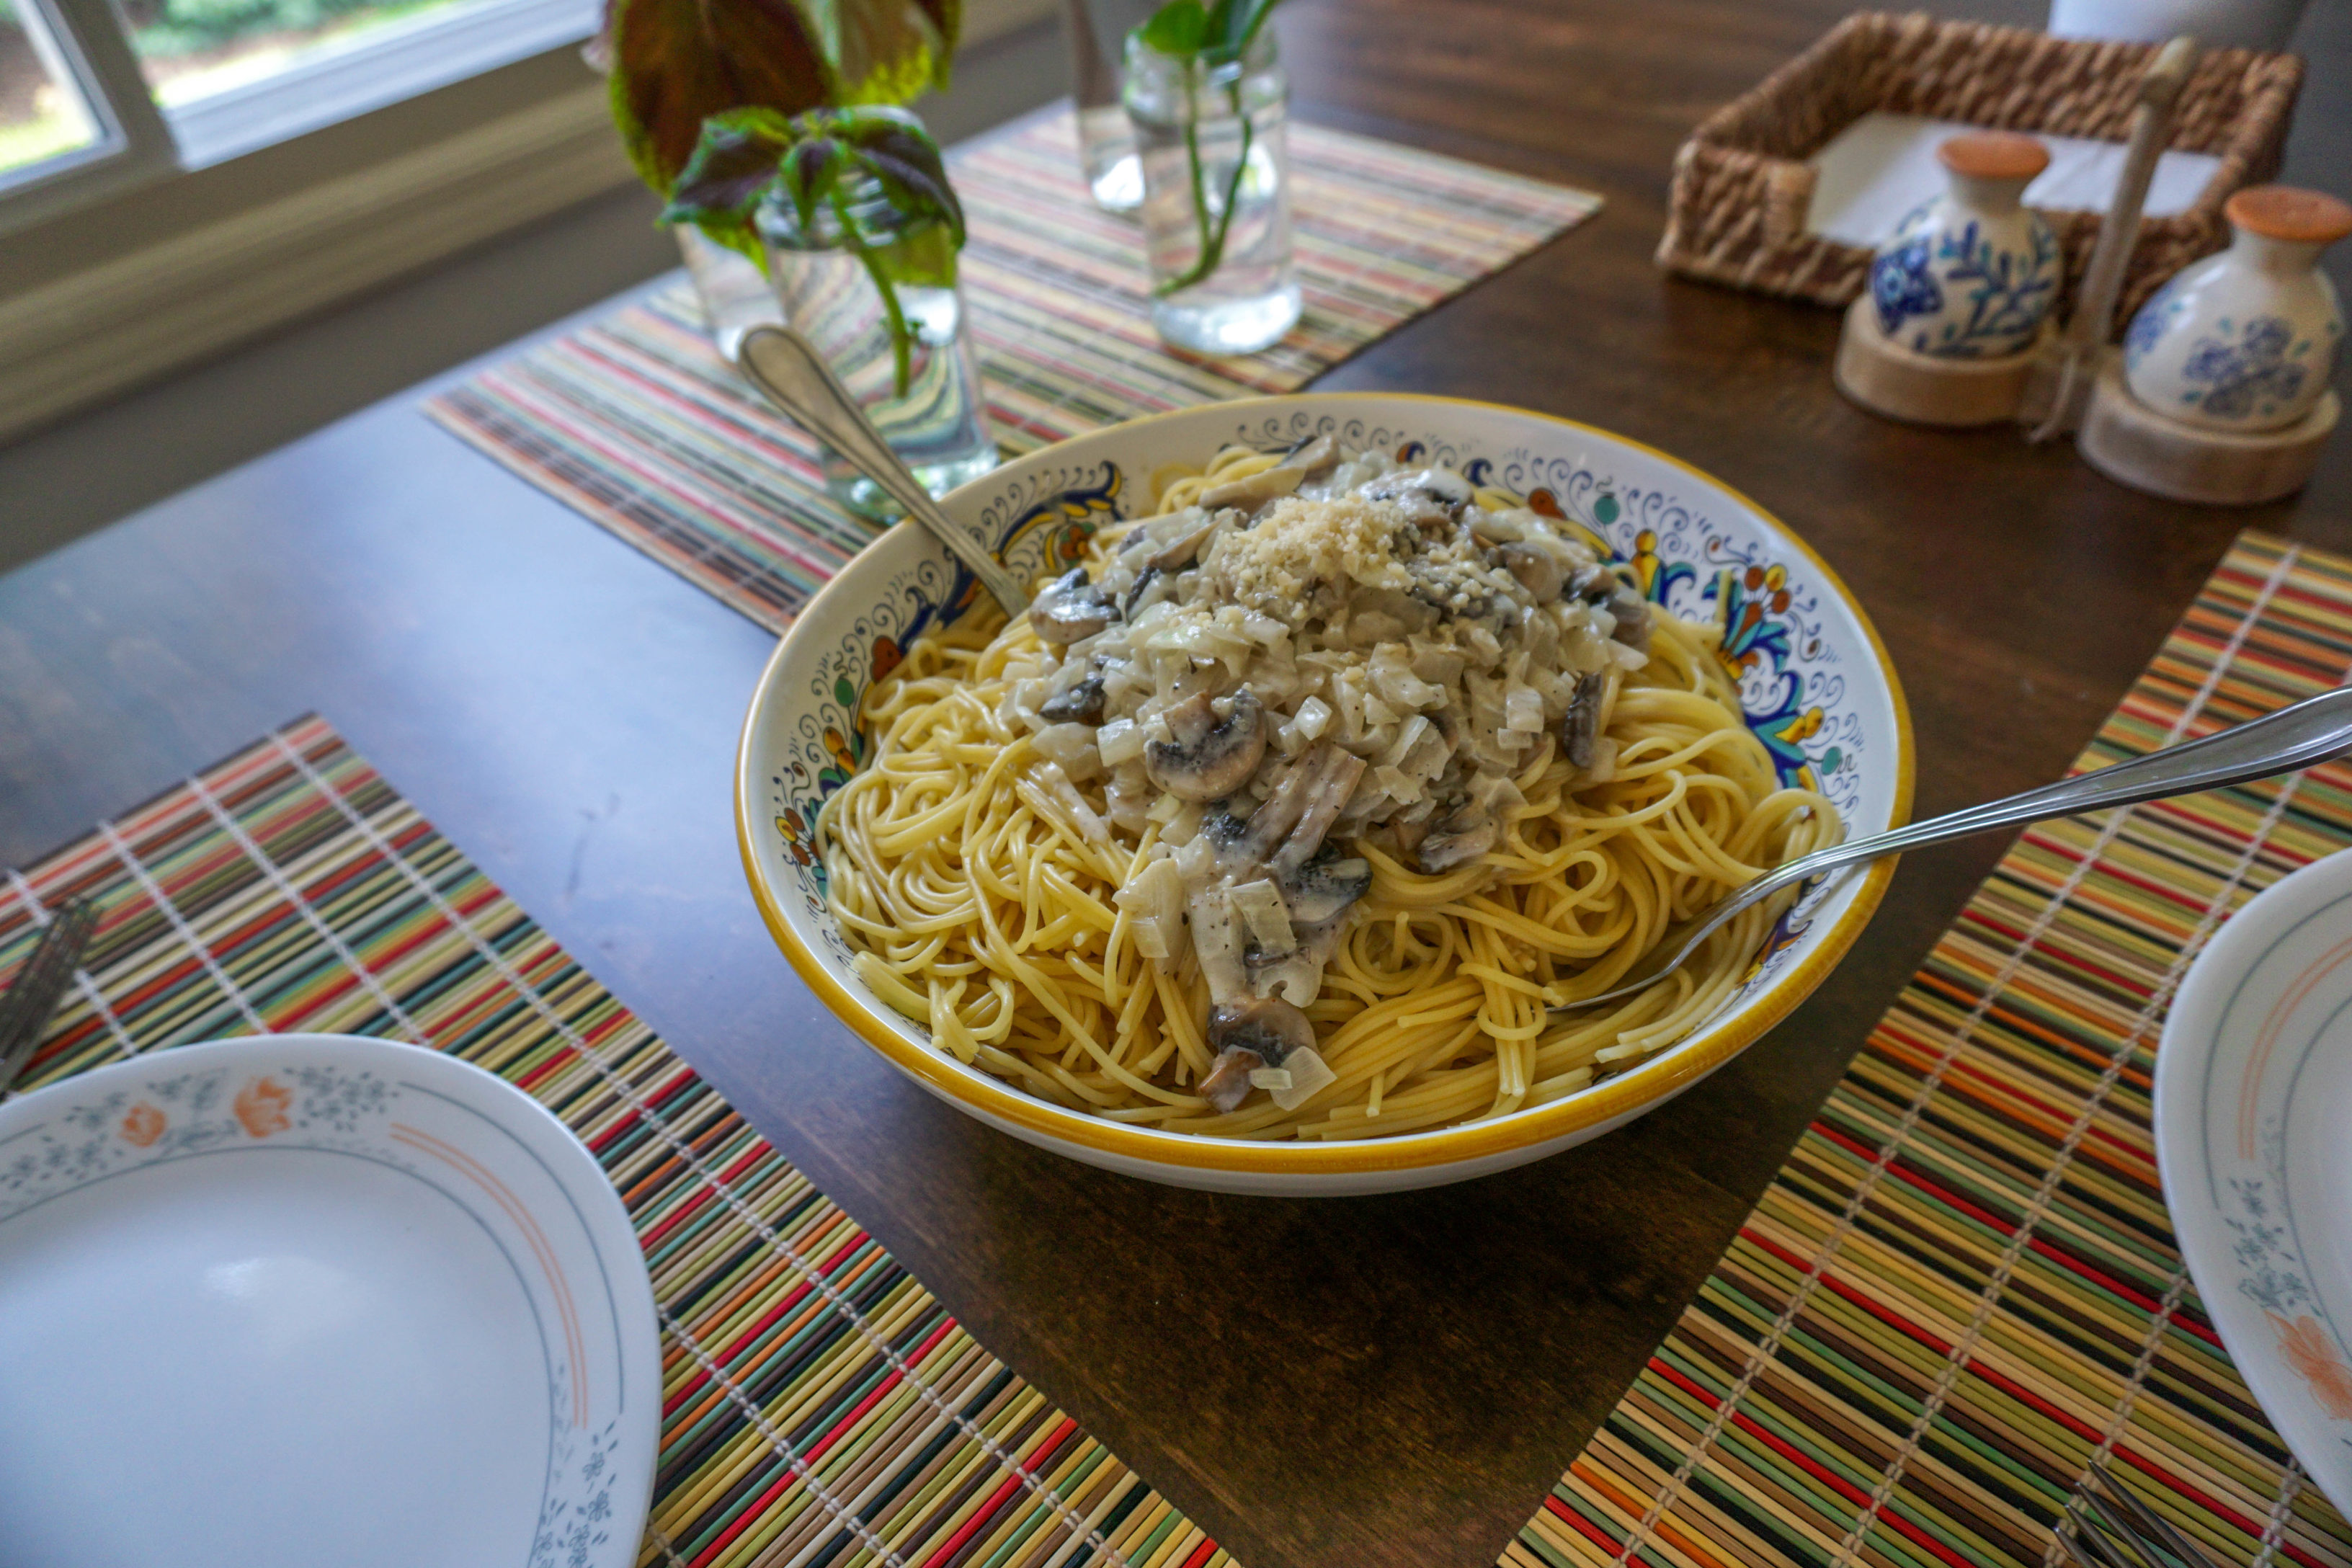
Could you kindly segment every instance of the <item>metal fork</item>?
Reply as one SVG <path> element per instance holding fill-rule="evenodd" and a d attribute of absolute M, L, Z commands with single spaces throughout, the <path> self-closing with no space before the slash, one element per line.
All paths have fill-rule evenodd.
<path fill-rule="evenodd" d="M 74 976 L 80 955 L 99 922 L 99 908 L 91 900 L 77 898 L 64 905 L 47 927 L 37 948 L 5 994 L 0 994 L 0 1092 L 5 1092 L 29 1059 L 44 1035 L 58 1003 Z"/>
<path fill-rule="evenodd" d="M 2125 1487 L 2116 1481 L 2103 1465 L 2093 1469 L 2069 1507 L 2055 1536 L 2077 1568 L 2215 1568 L 2211 1558 Z M 2100 1528 L 2095 1528 L 2084 1510 L 2085 1502 L 2097 1514 Z"/>
<path fill-rule="evenodd" d="M 1591 1007 L 1627 997 L 1672 973 L 1697 952 L 1706 939 L 1738 913 L 1779 891 L 1865 861 L 2000 828 L 2228 786 L 2315 765 L 2352 751 L 2352 687 L 2339 688 L 2214 734 L 1941 817 L 1825 847 L 1767 872 L 1662 934 L 1649 952 L 1610 990 L 1556 1006 L 1554 1012 Z"/>

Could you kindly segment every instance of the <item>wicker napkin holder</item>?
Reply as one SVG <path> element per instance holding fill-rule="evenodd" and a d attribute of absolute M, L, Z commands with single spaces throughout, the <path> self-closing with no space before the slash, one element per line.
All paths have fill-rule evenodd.
<path fill-rule="evenodd" d="M 1841 307 L 1863 291 L 1872 252 L 1806 231 L 1816 174 L 1805 161 L 1860 117 L 1877 110 L 2029 133 L 2123 142 L 2129 128 L 2139 84 L 2158 46 L 2054 37 L 2029 29 L 1879 13 L 1852 15 L 1808 50 L 1702 122 L 1677 153 L 1659 265 L 1684 276 Z M 2115 321 L 2125 323 L 2154 288 L 2191 261 L 2223 247 L 2229 237 L 2221 205 L 2233 191 L 2275 174 L 2305 67 L 2293 54 L 2216 49 L 2202 57 L 2180 94 L 2168 149 L 2215 155 L 2221 166 L 2189 210 L 2143 221 L 2120 290 Z M 2056 310 L 2063 315 L 2080 282 L 2103 215 L 2099 211 L 2037 209 L 2059 236 L 2067 264 Z"/>

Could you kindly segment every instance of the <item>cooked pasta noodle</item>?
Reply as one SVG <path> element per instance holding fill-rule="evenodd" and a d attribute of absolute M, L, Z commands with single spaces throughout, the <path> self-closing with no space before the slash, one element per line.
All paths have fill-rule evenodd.
<path fill-rule="evenodd" d="M 865 983 L 951 1055 L 1055 1103 L 1125 1122 L 1241 1139 L 1361 1139 L 1437 1128 L 1555 1101 L 1685 1037 L 1738 987 L 1788 896 L 1740 916 L 1681 973 L 1623 1003 L 1579 1013 L 1551 1009 L 1612 986 L 1666 928 L 1768 868 L 1837 837 L 1835 809 L 1816 793 L 1782 786 L 1716 650 L 1716 630 L 1630 605 L 1604 563 L 1580 570 L 1586 598 L 1513 593 L 1490 563 L 1506 559 L 1550 586 L 1540 553 L 1590 563 L 1589 546 L 1544 534 L 1507 492 L 1454 496 L 1441 470 L 1401 476 L 1376 456 L 1318 454 L 1330 479 L 1285 482 L 1249 519 L 1215 510 L 1237 480 L 1262 480 L 1286 456 L 1229 447 L 1202 472 L 1171 465 L 1154 475 L 1155 519 L 1104 529 L 1068 604 L 1098 616 L 1076 641 L 1045 643 L 1049 600 L 1012 624 L 981 614 L 916 640 L 863 703 L 872 760 L 830 797 L 817 821 L 833 903 Z M 1247 577 L 1285 529 L 1368 516 L 1395 531 L 1422 595 L 1446 539 L 1464 541 L 1473 609 L 1506 632 L 1492 668 L 1518 671 L 1519 686 L 1477 673 L 1486 638 L 1442 615 L 1392 638 L 1361 568 L 1327 622 L 1294 615 L 1281 636 L 1248 622 Z M 1118 751 L 1181 726 L 1187 678 L 1232 689 L 1237 666 L 1263 689 L 1269 740 L 1247 783 L 1211 805 L 1187 805 L 1161 788 L 1176 742 L 1160 739 L 1147 765 Z M 1221 849 L 1333 777 L 1344 800 L 1312 858 Z M 1209 518 L 1225 518 L 1176 575 L 1206 619 L 1140 607 L 1131 586 L 1123 620 L 1100 585 L 1138 580 Z M 1244 1037 L 1244 1082 L 1221 1071 L 1244 1037 L 1212 1037 L 1232 1012 L 1298 1000 L 1314 1037 L 1307 1053 Z M 1105 668 L 1102 647 L 1125 647 L 1108 701 L 1095 689 L 1090 751 L 1038 716 Z M 1375 696 L 1385 669 L 1435 722 L 1422 725 Z M 1181 920 L 1150 889 L 1181 870 L 1192 900 Z M 1297 732 L 1311 700 L 1333 711 L 1319 740 Z M 1210 636 L 1218 626 L 1259 639 L 1237 655 Z M 1420 544 L 1396 523 L 1394 507 L 1423 510 Z M 1327 920 L 1314 898 L 1334 888 L 1353 899 Z M 1125 643 L 1088 642 L 1104 613 Z M 1626 646 L 1633 622 L 1646 621 L 1646 658 Z M 1230 910 L 1226 959 L 1208 921 Z M 1516 556 L 1491 539 L 1533 541 Z M 1191 664 L 1151 640 L 1181 641 Z"/>

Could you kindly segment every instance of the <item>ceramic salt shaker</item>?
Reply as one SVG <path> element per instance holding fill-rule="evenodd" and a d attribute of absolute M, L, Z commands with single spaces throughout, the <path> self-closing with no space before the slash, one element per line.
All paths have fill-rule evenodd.
<path fill-rule="evenodd" d="M 1973 359 L 2013 355 L 2031 348 L 2053 302 L 2062 271 L 2059 243 L 2048 225 L 2021 204 L 2023 191 L 2049 164 L 2048 150 L 2032 137 L 2005 132 L 1977 132 L 1952 137 L 1940 143 L 1936 154 L 1948 174 L 1948 189 L 1907 215 L 1874 259 L 1868 283 L 1876 322 L 1888 342 L 1926 355 Z"/>
<path fill-rule="evenodd" d="M 2189 266 L 2160 288 L 2137 311 L 2125 338 L 2125 382 L 2133 396 L 2154 414 L 2203 428 L 2248 433 L 2284 428 L 2306 417 L 2326 391 L 2346 326 L 2337 295 L 2315 263 L 2326 246 L 2352 232 L 2352 206 L 2323 194 L 2279 186 L 2257 186 L 2235 192 L 2222 209 L 2235 234 L 2230 248 Z"/>

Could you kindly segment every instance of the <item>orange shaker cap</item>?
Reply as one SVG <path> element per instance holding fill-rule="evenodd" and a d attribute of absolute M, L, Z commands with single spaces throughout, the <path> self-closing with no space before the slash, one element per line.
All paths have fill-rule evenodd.
<path fill-rule="evenodd" d="M 2040 174 L 2050 163 L 2048 149 L 2034 137 L 2011 132 L 1983 132 L 1953 136 L 1937 144 L 1937 156 L 1945 168 L 1965 177 L 1987 179 L 2031 179 Z"/>
<path fill-rule="evenodd" d="M 2327 245 L 2352 233 L 2352 205 L 2322 193 L 2279 185 L 2265 185 L 2244 188 L 2228 197 L 2223 209 L 2226 219 L 2238 228 L 2275 241 Z"/>

